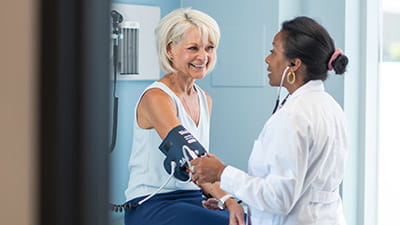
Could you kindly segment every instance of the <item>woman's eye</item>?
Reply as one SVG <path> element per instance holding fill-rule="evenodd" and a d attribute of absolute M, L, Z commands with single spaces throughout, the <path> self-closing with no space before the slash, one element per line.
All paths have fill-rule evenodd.
<path fill-rule="evenodd" d="M 198 47 L 194 46 L 192 47 L 187 48 L 190 50 L 198 50 Z"/>
<path fill-rule="evenodd" d="M 214 48 L 214 46 L 208 46 L 207 49 L 209 51 L 213 50 Z"/>

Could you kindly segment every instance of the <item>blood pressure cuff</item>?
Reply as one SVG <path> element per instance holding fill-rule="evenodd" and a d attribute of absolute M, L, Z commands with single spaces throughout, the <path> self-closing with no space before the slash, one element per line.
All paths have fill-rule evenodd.
<path fill-rule="evenodd" d="M 175 178 L 183 181 L 187 181 L 189 179 L 189 175 L 186 171 L 187 161 L 183 152 L 186 151 L 187 155 L 189 161 L 195 158 L 202 156 L 206 154 L 206 150 L 204 148 L 199 142 L 187 129 L 180 125 L 170 130 L 168 134 L 159 147 L 160 150 L 166 155 L 166 159 L 164 161 L 164 167 L 167 172 L 171 174 L 171 161 L 175 161 L 177 165 L 174 174 Z M 187 146 L 189 148 L 184 148 L 183 146 Z"/>

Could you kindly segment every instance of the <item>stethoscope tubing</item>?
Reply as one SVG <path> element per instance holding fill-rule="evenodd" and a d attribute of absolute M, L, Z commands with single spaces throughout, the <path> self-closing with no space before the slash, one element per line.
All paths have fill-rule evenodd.
<path fill-rule="evenodd" d="M 283 72 L 281 78 L 280 84 L 278 89 L 277 92 L 277 96 L 275 106 L 273 110 L 273 111 L 272 115 L 273 114 L 277 111 L 280 103 L 280 99 L 281 91 L 283 84 L 283 82 L 286 76 L 286 74 L 290 67 L 288 65 Z"/>

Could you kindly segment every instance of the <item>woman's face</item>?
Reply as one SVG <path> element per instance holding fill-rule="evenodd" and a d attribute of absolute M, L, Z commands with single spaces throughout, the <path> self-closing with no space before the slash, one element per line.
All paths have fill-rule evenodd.
<path fill-rule="evenodd" d="M 280 31 L 275 35 L 272 45 L 273 43 L 273 49 L 269 52 L 272 52 L 265 58 L 265 62 L 269 65 L 268 66 L 267 70 L 271 73 L 268 74 L 269 79 L 269 84 L 272 86 L 279 86 L 281 81 L 282 74 L 286 68 L 290 63 L 286 56 L 284 54 L 284 34 Z"/>
<path fill-rule="evenodd" d="M 215 53 L 214 46 L 208 42 L 205 45 L 200 31 L 198 28 L 191 28 L 184 34 L 182 39 L 177 43 L 171 43 L 168 49 L 168 53 L 171 59 L 173 68 L 177 71 L 178 74 L 182 74 L 184 76 L 188 76 L 194 79 L 201 79 L 205 76 L 212 61 L 215 60 Z"/>

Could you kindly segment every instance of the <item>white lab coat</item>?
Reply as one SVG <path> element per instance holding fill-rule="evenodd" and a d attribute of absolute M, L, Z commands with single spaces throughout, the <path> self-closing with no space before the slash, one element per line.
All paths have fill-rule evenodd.
<path fill-rule="evenodd" d="M 250 209 L 252 225 L 268 225 L 272 224 L 297 225 L 345 225 L 341 199 L 339 193 L 339 186 L 343 179 L 345 157 L 347 149 L 347 137 L 345 117 L 342 109 L 330 95 L 324 91 L 324 86 L 322 80 L 315 80 L 307 83 L 294 92 L 287 100 L 284 106 L 269 118 L 254 145 L 248 164 L 248 174 L 236 168 L 229 166 L 224 170 L 221 176 L 221 188 L 247 203 Z"/>

